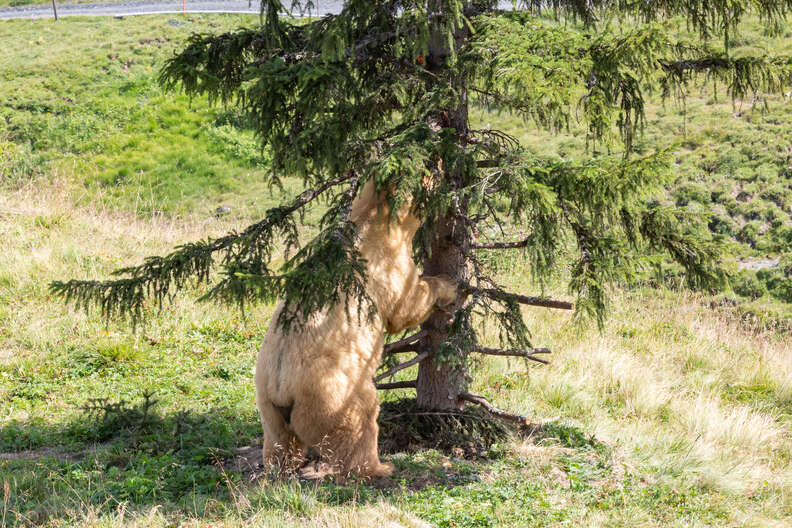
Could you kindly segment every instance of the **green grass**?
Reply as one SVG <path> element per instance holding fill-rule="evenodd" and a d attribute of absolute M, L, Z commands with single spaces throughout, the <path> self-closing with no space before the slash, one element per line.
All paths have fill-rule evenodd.
<path fill-rule="evenodd" d="M 792 92 L 755 100 L 733 101 L 720 89 L 705 84 L 692 87 L 684 104 L 671 100 L 662 102 L 658 96 L 647 102 L 647 126 L 637 145 L 638 152 L 649 152 L 675 145 L 674 176 L 664 201 L 668 204 L 711 215 L 708 221 L 710 230 L 726 238 L 727 264 L 733 273 L 732 288 L 748 317 L 755 315 L 757 304 L 762 312 L 770 312 L 788 328 L 792 321 L 792 164 Z M 514 116 L 498 115 L 480 109 L 475 115 L 477 124 L 506 130 L 518 137 L 523 145 L 540 154 L 576 158 L 593 153 L 593 148 L 585 142 L 585 131 L 573 121 L 570 131 L 552 137 Z M 735 55 L 792 54 L 792 25 L 787 24 L 779 35 L 768 36 L 757 21 L 749 20 L 742 24 L 740 37 L 733 43 Z M 738 272 L 739 263 L 768 256 L 781 259 L 779 267 L 758 272 L 748 269 Z"/>
<path fill-rule="evenodd" d="M 4 158 L 0 166 L 0 180 L 25 182 L 38 176 L 76 178 L 90 197 L 102 194 L 113 208 L 132 208 L 139 212 L 183 213 L 222 202 L 250 190 L 248 204 L 264 191 L 263 172 L 268 162 L 234 110 L 211 108 L 203 98 L 190 101 L 182 95 L 165 95 L 156 83 L 157 70 L 188 34 L 199 29 L 223 31 L 253 19 L 233 16 L 186 17 L 184 26 L 173 27 L 166 17 L 127 20 L 105 19 L 78 19 L 56 23 L 52 21 L 20 22 L 10 21 L 0 24 L 0 37 L 8 44 L 0 61 L 5 96 L 0 104 L 0 151 Z"/>
<path fill-rule="evenodd" d="M 190 32 L 231 28 L 252 18 L 229 16 L 190 16 L 188 26 L 172 27 L 164 17 L 1 22 L 0 35 L 8 49 L 0 58 L 0 241 L 0 430 L 0 526 L 426 526 L 778 526 L 789 526 L 792 512 L 792 338 L 759 320 L 774 285 L 763 277 L 739 287 L 748 294 L 738 313 L 728 302 L 665 289 L 614 292 L 613 313 L 604 332 L 571 324 L 568 314 L 535 309 L 527 311 L 536 345 L 554 349 L 551 366 L 527 370 L 521 362 L 489 359 L 474 367 L 472 388 L 501 406 L 537 419 L 533 434 L 490 445 L 479 459 L 424 449 L 385 455 L 399 470 L 387 483 L 314 484 L 266 475 L 254 482 L 233 464 L 236 447 L 256 443 L 260 429 L 255 409 L 252 371 L 257 348 L 271 316 L 272 306 L 255 306 L 244 316 L 233 309 L 194 302 L 200 292 L 189 290 L 135 331 L 65 306 L 46 291 L 50 280 L 67 277 L 105 278 L 111 270 L 182 243 L 244 227 L 283 195 L 265 186 L 266 157 L 260 158 L 248 129 L 234 112 L 161 92 L 155 82 L 156 69 Z M 644 149 L 683 137 L 677 184 L 669 191 L 669 201 L 685 196 L 707 208 L 716 203 L 698 188 L 761 182 L 788 187 L 782 168 L 789 128 L 788 102 L 773 99 L 768 113 L 733 117 L 729 104 L 694 96 L 688 104 L 687 137 L 680 134 L 684 116 L 672 107 L 652 106 Z M 480 115 L 478 119 L 512 130 L 534 149 L 571 155 L 585 148 L 572 134 L 548 140 L 509 116 Z M 498 274 L 514 291 L 533 292 L 519 257 L 498 261 Z M 764 251 L 735 241 L 733 259 Z M 768 204 L 758 183 L 749 203 Z M 230 214 L 215 216 L 219 205 L 231 205 Z M 712 158 L 718 168 L 707 173 L 705 160 Z M 767 291 L 750 303 L 746 299 L 764 287 Z M 747 220 L 735 212 L 735 226 Z"/>

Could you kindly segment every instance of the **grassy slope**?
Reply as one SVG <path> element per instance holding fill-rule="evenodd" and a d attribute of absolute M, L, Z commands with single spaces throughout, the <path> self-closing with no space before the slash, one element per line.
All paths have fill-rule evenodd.
<path fill-rule="evenodd" d="M 401 471 L 384 491 L 362 483 L 340 486 L 262 480 L 250 485 L 234 470 L 222 471 L 212 462 L 255 440 L 259 430 L 253 402 L 252 365 L 271 307 L 259 307 L 245 320 L 236 312 L 180 298 L 136 334 L 65 307 L 47 295 L 46 282 L 58 276 L 104 277 L 113 268 L 187 241 L 239 227 L 279 197 L 265 191 L 252 157 L 249 135 L 235 128 L 212 131 L 235 119 L 200 102 L 162 95 L 152 81 L 154 67 L 189 31 L 234 26 L 239 17 L 191 17 L 188 27 L 171 27 L 162 17 L 127 20 L 70 20 L 60 23 L 0 22 L 0 38 L 16 47 L 0 59 L 0 77 L 14 85 L 13 97 L 0 100 L 0 166 L 5 172 L 0 201 L 0 239 L 8 241 L 0 258 L 0 453 L 33 450 L 42 458 L 1 460 L 0 524 L 152 525 L 307 526 L 420 526 L 420 519 L 443 526 L 596 526 L 787 525 L 792 519 L 792 338 L 755 331 L 708 309 L 696 297 L 651 291 L 619 295 L 606 332 L 571 327 L 565 314 L 532 310 L 536 344 L 556 349 L 553 365 L 524 374 L 522 364 L 488 360 L 475 371 L 474 388 L 504 407 L 549 421 L 532 437 L 492 447 L 487 459 L 461 462 L 432 451 L 389 456 Z M 105 416 L 85 410 L 94 397 L 130 402 Z M 506 263 L 502 274 L 517 290 L 532 291 L 521 277 L 520 262 Z M 139 407 L 145 390 L 159 401 L 149 413 Z M 214 218 L 214 207 L 227 203 L 234 207 L 229 216 Z M 140 44 L 153 35 L 170 41 Z"/>
<path fill-rule="evenodd" d="M 133 208 L 142 213 L 160 210 L 170 213 L 193 212 L 209 202 L 220 203 L 231 193 L 237 200 L 241 189 L 259 190 L 260 168 L 254 163 L 259 153 L 252 135 L 233 128 L 240 120 L 233 112 L 209 108 L 204 100 L 189 101 L 183 96 L 165 96 L 154 81 L 156 69 L 186 35 L 198 29 L 218 31 L 238 25 L 241 19 L 232 17 L 197 18 L 189 16 L 185 25 L 174 27 L 163 17 L 137 20 L 83 19 L 65 21 L 7 22 L 0 24 L 0 38 L 7 44 L 0 60 L 4 96 L 0 103 L 0 149 L 5 159 L 0 166 L 5 180 L 27 181 L 31 176 L 77 178 L 90 196 L 100 192 L 114 207 Z"/>
<path fill-rule="evenodd" d="M 732 101 L 724 91 L 705 84 L 691 89 L 684 105 L 672 101 L 661 102 L 658 96 L 647 103 L 647 126 L 637 148 L 645 153 L 675 145 L 675 176 L 666 198 L 668 203 L 712 214 L 709 228 L 727 239 L 727 259 L 734 274 L 732 286 L 741 310 L 754 317 L 768 311 L 792 328 L 792 92 L 756 101 Z M 500 128 L 516 135 L 525 146 L 540 154 L 580 157 L 586 152 L 585 131 L 573 121 L 570 132 L 551 138 L 515 117 L 480 112 L 476 117 L 480 124 Z M 758 21 L 746 21 L 741 28 L 741 35 L 733 43 L 734 55 L 792 55 L 792 25 L 787 25 L 779 35 L 767 37 Z M 778 267 L 757 272 L 749 269 L 738 272 L 738 263 L 769 257 L 780 261 Z"/>

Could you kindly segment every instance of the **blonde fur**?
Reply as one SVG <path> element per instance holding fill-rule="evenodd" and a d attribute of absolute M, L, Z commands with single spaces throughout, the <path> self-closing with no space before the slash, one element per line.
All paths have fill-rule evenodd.
<path fill-rule="evenodd" d="M 353 204 L 349 218 L 356 224 L 359 236 L 358 250 L 367 261 L 368 291 L 379 312 L 373 323 L 366 318 L 366 309 L 351 301 L 348 315 L 343 305 L 310 316 L 301 327 L 286 333 L 275 323 L 271 324 L 260 349 L 256 370 L 257 401 L 264 433 L 263 454 L 265 463 L 269 464 L 303 460 L 307 448 L 313 448 L 343 476 L 353 472 L 372 477 L 388 476 L 394 467 L 380 462 L 377 450 L 379 399 L 372 379 L 381 359 L 385 332 L 394 333 L 418 325 L 429 316 L 436 304 L 442 306 L 450 304 L 456 299 L 456 283 L 444 277 L 421 277 L 412 259 L 412 239 L 420 224 L 408 205 L 402 208 L 394 222 L 390 221 L 388 210 L 376 194 L 372 184 L 367 183 Z M 275 322 L 283 307 L 282 302 L 272 317 Z"/>

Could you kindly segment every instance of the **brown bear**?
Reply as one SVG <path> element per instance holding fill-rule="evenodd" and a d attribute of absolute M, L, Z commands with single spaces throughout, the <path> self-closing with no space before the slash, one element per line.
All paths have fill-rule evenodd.
<path fill-rule="evenodd" d="M 393 472 L 393 465 L 380 462 L 377 449 L 379 400 L 373 379 L 381 358 L 385 332 L 394 333 L 416 326 L 428 318 L 435 306 L 448 306 L 456 300 L 457 285 L 446 277 L 421 277 L 412 259 L 412 241 L 420 223 L 409 205 L 403 207 L 393 221 L 370 181 L 354 201 L 349 215 L 359 234 L 358 249 L 367 262 L 367 292 L 376 305 L 378 313 L 373 322 L 367 316 L 367 309 L 350 300 L 348 313 L 343 303 L 328 311 L 316 313 L 286 334 L 275 321 L 283 307 L 282 302 L 276 310 L 259 352 L 256 369 L 257 402 L 263 429 L 263 455 L 265 464 L 283 464 L 286 460 L 302 462 L 308 448 L 316 450 L 341 478 L 353 472 L 367 477 L 384 477 Z"/>

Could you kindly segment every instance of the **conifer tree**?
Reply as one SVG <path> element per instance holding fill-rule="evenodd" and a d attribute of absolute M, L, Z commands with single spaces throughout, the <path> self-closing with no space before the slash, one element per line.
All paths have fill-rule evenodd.
<path fill-rule="evenodd" d="M 784 23 L 792 0 L 612 0 L 570 0 L 522 1 L 503 11 L 491 0 L 345 0 L 340 14 L 296 21 L 281 17 L 285 10 L 310 12 L 311 1 L 263 0 L 260 25 L 222 34 L 196 34 L 162 68 L 160 80 L 165 87 L 242 109 L 273 159 L 269 179 L 277 185 L 284 175 L 299 177 L 306 189 L 292 201 L 269 210 L 258 223 L 220 238 L 182 245 L 166 256 L 147 258 L 143 264 L 118 270 L 114 280 L 53 282 L 52 290 L 83 306 L 98 305 L 105 316 L 142 319 L 149 298 L 159 304 L 189 284 L 208 284 L 206 298 L 239 304 L 283 298 L 292 309 L 272 324 L 299 325 L 300 316 L 335 305 L 352 296 L 365 301 L 365 267 L 354 247 L 354 228 L 346 215 L 361 183 L 372 180 L 395 209 L 410 195 L 424 222 L 416 238 L 416 258 L 428 275 L 446 274 L 458 280 L 464 293 L 452 314 L 436 313 L 417 332 L 386 347 L 385 360 L 407 352 L 416 356 L 377 377 L 380 382 L 406 365 L 420 364 L 417 381 L 381 384 L 381 388 L 414 387 L 422 408 L 449 409 L 476 402 L 502 417 L 520 420 L 468 392 L 467 364 L 473 354 L 509 355 L 542 362 L 547 349 L 534 348 L 520 306 L 571 308 L 573 304 L 504 290 L 495 279 L 492 265 L 498 252 L 521 252 L 527 269 L 539 284 L 561 267 L 567 269 L 575 313 L 603 320 L 609 284 L 627 281 L 663 253 L 678 264 L 693 287 L 713 287 L 719 284 L 718 243 L 698 216 L 664 206 L 656 199 L 670 175 L 670 151 L 636 152 L 634 139 L 644 124 L 644 104 L 649 93 L 678 99 L 697 79 L 721 83 L 734 99 L 782 90 L 792 79 L 792 59 L 768 54 L 735 56 L 729 45 L 746 15 L 760 16 L 770 29 Z M 468 109 L 472 105 L 518 115 L 553 134 L 576 121 L 584 126 L 590 147 L 585 160 L 533 155 L 505 130 L 471 128 Z M 327 204 L 319 235 L 306 243 L 297 236 L 301 213 L 322 200 Z M 481 316 L 496 323 L 500 349 L 480 345 Z M 272 257 L 277 243 L 291 251 L 284 265 L 273 266 Z"/>

